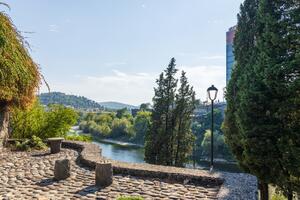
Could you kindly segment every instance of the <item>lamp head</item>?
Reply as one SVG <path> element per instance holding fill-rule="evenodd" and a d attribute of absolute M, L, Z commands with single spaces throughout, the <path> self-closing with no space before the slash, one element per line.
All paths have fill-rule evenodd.
<path fill-rule="evenodd" d="M 213 84 L 212 86 L 207 89 L 208 96 L 211 101 L 214 101 L 216 99 L 218 90 Z"/>

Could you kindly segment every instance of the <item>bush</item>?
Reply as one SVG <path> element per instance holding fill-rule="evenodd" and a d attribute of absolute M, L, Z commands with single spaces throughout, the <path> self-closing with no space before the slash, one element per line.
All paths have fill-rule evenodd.
<path fill-rule="evenodd" d="M 64 138 L 67 140 L 77 141 L 90 142 L 92 141 L 92 137 L 89 135 L 85 135 L 71 134 L 72 135 L 68 135 Z"/>
<path fill-rule="evenodd" d="M 42 139 L 34 135 L 33 134 L 31 141 L 31 147 L 35 149 L 40 149 L 38 150 L 46 149 L 47 147 L 47 146 L 42 140 Z"/>
<path fill-rule="evenodd" d="M 42 139 L 46 139 L 50 137 L 63 137 L 77 121 L 78 115 L 73 109 L 65 107 L 61 105 L 51 105 L 45 109 L 37 100 L 33 106 L 33 107 L 25 111 L 18 109 L 13 110 L 11 121 L 12 131 L 13 138 L 22 139 L 26 138 L 30 138 L 34 135 Z"/>
<path fill-rule="evenodd" d="M 27 139 L 26 140 L 22 142 L 16 141 L 15 146 L 15 150 L 20 151 L 26 151 L 30 150 L 30 141 L 31 140 Z"/>
<path fill-rule="evenodd" d="M 118 200 L 143 200 L 143 198 L 142 197 L 134 196 L 122 196 L 117 199 Z"/>
<path fill-rule="evenodd" d="M 15 145 L 12 147 L 14 150 L 21 151 L 28 151 L 32 149 L 42 150 L 47 148 L 47 146 L 42 140 L 42 139 L 34 135 L 33 135 L 31 139 L 24 139 L 26 140 L 19 142 L 21 141 L 16 141 Z"/>

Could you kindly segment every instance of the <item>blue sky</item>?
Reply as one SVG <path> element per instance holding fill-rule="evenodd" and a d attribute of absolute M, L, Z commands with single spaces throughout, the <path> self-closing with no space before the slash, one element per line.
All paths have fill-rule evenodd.
<path fill-rule="evenodd" d="M 59 91 L 77 95 L 82 95 L 97 101 L 119 101 L 136 105 L 145 102 L 151 102 L 155 80 L 161 71 L 165 69 L 171 57 L 176 57 L 178 68 L 187 71 L 187 75 L 197 94 L 198 99 L 205 100 L 207 87 L 214 83 L 221 91 L 225 84 L 225 32 L 232 26 L 236 24 L 236 17 L 242 0 L 104 0 L 75 1 L 67 0 L 45 0 L 41 1 L 33 0 L 10 0 L 5 2 L 11 6 L 11 12 L 3 8 L 10 15 L 14 23 L 22 34 L 31 45 L 31 55 L 39 65 L 52 91 Z M 42 86 L 40 92 L 46 92 L 45 86 Z M 222 91 L 218 96 L 222 99 Z"/>

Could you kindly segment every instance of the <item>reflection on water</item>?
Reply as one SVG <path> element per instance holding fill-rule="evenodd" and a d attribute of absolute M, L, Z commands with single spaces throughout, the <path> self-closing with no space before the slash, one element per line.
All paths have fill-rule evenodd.
<path fill-rule="evenodd" d="M 98 142 L 92 142 L 100 146 L 102 150 L 102 155 L 106 157 L 111 159 L 116 160 L 133 163 L 144 163 L 144 149 L 140 147 L 126 146 L 124 146 L 116 144 L 112 144 L 96 141 Z"/>

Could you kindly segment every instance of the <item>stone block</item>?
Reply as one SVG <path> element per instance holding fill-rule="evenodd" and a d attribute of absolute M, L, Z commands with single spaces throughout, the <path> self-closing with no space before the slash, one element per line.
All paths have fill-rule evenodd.
<path fill-rule="evenodd" d="M 59 153 L 61 149 L 61 145 L 64 138 L 48 138 L 48 141 L 50 145 L 51 154 Z"/>
<path fill-rule="evenodd" d="M 66 159 L 62 159 L 64 160 L 57 160 L 55 161 L 54 174 L 54 179 L 60 181 L 58 180 L 63 180 L 69 177 L 70 175 L 70 160 Z"/>
<path fill-rule="evenodd" d="M 111 185 L 113 181 L 113 173 L 112 164 L 107 162 L 108 163 L 96 163 L 95 174 L 95 181 L 97 186 L 100 186 L 105 187 Z"/>

